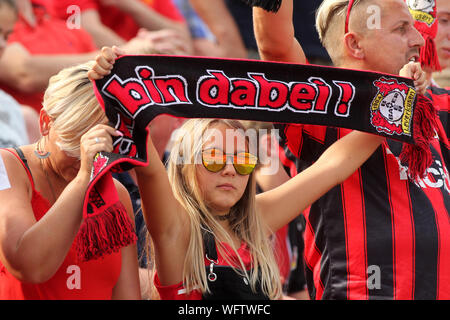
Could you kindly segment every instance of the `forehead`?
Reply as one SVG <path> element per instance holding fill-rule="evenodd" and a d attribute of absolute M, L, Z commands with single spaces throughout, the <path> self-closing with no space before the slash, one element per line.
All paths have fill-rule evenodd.
<path fill-rule="evenodd" d="M 204 134 L 203 139 L 203 143 L 204 147 L 216 147 L 225 150 L 242 151 L 246 149 L 247 143 L 246 137 L 244 131 L 242 130 L 230 127 L 224 124 L 216 124 L 207 129 Z"/>
<path fill-rule="evenodd" d="M 401 22 L 415 23 L 411 15 L 407 5 L 403 0 L 382 0 L 380 1 L 376 1 L 376 5 L 380 7 L 381 15 L 381 23 L 387 26 Z"/>
<path fill-rule="evenodd" d="M 437 13 L 440 14 L 450 14 L 450 0 L 440 0 L 437 4 Z"/>

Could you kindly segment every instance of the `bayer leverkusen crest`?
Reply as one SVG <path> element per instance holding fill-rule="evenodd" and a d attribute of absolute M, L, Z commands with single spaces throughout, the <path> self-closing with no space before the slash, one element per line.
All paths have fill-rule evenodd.
<path fill-rule="evenodd" d="M 102 170 L 107 166 L 109 159 L 108 157 L 101 154 L 102 153 L 97 153 L 94 159 L 93 165 L 91 173 L 91 180 L 98 175 L 101 170 Z"/>
<path fill-rule="evenodd" d="M 388 79 L 382 78 L 374 82 L 374 85 L 378 88 L 378 92 L 371 105 L 371 124 L 376 128 L 378 132 L 384 132 L 391 135 L 403 135 L 412 136 L 412 131 L 411 124 L 413 104 L 416 94 L 415 89 L 403 83 L 399 83 L 396 79 Z"/>

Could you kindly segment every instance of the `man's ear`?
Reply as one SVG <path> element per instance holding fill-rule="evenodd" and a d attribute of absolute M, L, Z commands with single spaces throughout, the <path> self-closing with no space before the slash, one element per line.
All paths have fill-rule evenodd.
<path fill-rule="evenodd" d="M 39 118 L 39 127 L 41 135 L 44 136 L 48 135 L 49 133 L 50 126 L 51 120 L 50 116 L 48 115 L 46 111 L 42 108 L 40 111 Z"/>
<path fill-rule="evenodd" d="M 353 57 L 354 59 L 363 60 L 365 56 L 364 51 L 361 45 L 361 39 L 357 34 L 350 32 L 351 33 L 347 33 L 344 37 L 344 42 L 346 50 L 349 56 Z"/>

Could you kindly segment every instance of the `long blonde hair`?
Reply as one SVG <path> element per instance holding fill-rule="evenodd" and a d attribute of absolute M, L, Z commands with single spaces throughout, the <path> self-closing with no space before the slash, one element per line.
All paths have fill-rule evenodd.
<path fill-rule="evenodd" d="M 201 193 L 196 176 L 196 164 L 202 150 L 202 138 L 206 130 L 219 124 L 223 124 L 232 129 L 245 129 L 239 121 L 231 120 L 203 119 L 193 119 L 186 122 L 180 129 L 181 135 L 175 140 L 168 162 L 168 173 L 174 195 L 184 208 L 189 216 L 190 220 L 190 239 L 186 255 L 183 272 L 184 285 L 188 292 L 196 288 L 204 292 L 209 292 L 204 260 L 204 253 L 202 233 L 205 225 L 213 234 L 215 239 L 220 239 L 232 244 L 232 239 L 221 225 L 217 221 L 206 205 Z M 273 249 L 267 233 L 267 229 L 255 208 L 255 200 L 256 186 L 253 172 L 250 176 L 245 192 L 242 197 L 231 209 L 230 227 L 236 236 L 247 244 L 252 258 L 252 271 L 249 275 L 242 260 L 236 252 L 241 267 L 235 271 L 248 277 L 251 286 L 254 291 L 259 280 L 263 292 L 273 300 L 281 297 L 281 287 L 279 271 L 273 253 Z M 225 250 L 219 243 L 218 249 L 222 256 L 227 257 Z"/>

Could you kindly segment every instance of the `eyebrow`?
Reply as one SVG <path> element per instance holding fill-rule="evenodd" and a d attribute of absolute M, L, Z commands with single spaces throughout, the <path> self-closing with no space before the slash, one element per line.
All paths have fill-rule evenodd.
<path fill-rule="evenodd" d="M 398 22 L 394 25 L 392 29 L 394 30 L 398 28 L 403 26 L 407 26 L 410 25 L 410 21 L 404 20 L 399 22 Z"/>

